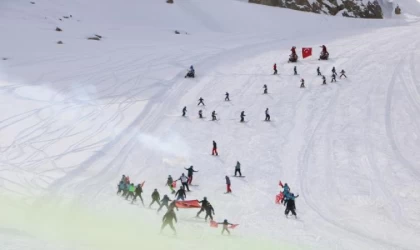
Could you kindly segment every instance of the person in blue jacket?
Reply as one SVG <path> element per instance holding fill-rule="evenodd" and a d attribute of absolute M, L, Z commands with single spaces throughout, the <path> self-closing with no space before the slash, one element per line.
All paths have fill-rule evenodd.
<path fill-rule="evenodd" d="M 118 185 L 118 189 L 117 194 L 123 193 L 125 186 L 125 184 L 123 180 L 121 180 Z"/>

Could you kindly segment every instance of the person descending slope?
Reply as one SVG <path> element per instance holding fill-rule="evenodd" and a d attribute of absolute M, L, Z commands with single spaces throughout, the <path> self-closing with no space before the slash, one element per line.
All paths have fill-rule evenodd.
<path fill-rule="evenodd" d="M 215 111 L 212 111 L 212 121 L 216 121 L 217 120 L 216 113 Z"/>
<path fill-rule="evenodd" d="M 174 188 L 173 184 L 174 186 L 174 181 L 172 177 L 170 176 L 172 175 L 169 175 L 167 180 L 166 185 L 169 186 L 170 189 L 172 194 L 176 193 L 175 192 Z"/>
<path fill-rule="evenodd" d="M 198 114 L 200 119 L 204 118 L 203 117 L 202 114 L 202 110 L 199 110 Z"/>
<path fill-rule="evenodd" d="M 301 83 L 300 88 L 305 88 L 305 83 L 304 79 L 301 79 Z"/>
<path fill-rule="evenodd" d="M 214 209 L 212 205 L 209 202 L 205 209 L 206 213 L 205 220 L 207 223 L 207 218 L 210 217 L 210 220 L 213 221 L 213 216 L 211 215 L 215 215 Z"/>
<path fill-rule="evenodd" d="M 266 84 L 265 83 L 263 87 L 264 91 L 263 94 L 268 94 L 268 88 Z"/>
<path fill-rule="evenodd" d="M 343 76 L 346 78 L 348 77 L 345 75 L 345 72 L 343 68 L 340 73 L 340 78 L 339 76 L 340 80 Z"/>
<path fill-rule="evenodd" d="M 332 68 L 332 73 L 333 75 L 337 75 L 335 67 Z"/>
<path fill-rule="evenodd" d="M 174 220 L 177 224 L 177 218 L 175 213 L 173 209 L 172 210 L 168 210 L 165 214 L 162 219 L 161 233 L 162 233 L 163 229 L 168 225 L 170 226 L 176 236 L 176 230 L 173 224 L 173 222 Z"/>
<path fill-rule="evenodd" d="M 185 173 L 182 173 L 182 174 L 178 180 L 181 181 L 182 186 L 188 190 L 186 191 L 191 191 L 189 190 L 188 181 L 189 181 L 188 177 L 183 174 Z"/>
<path fill-rule="evenodd" d="M 229 94 L 230 93 L 226 92 L 225 97 L 225 101 L 230 101 Z"/>
<path fill-rule="evenodd" d="M 244 111 L 242 111 L 240 117 L 241 118 L 240 122 L 244 122 L 244 118 L 246 115 L 245 116 Z"/>
<path fill-rule="evenodd" d="M 217 145 L 217 144 L 213 139 L 213 144 L 212 155 L 214 155 L 218 156 Z"/>
<path fill-rule="evenodd" d="M 326 85 L 327 84 L 325 76 L 322 76 L 323 83 L 321 84 Z"/>
<path fill-rule="evenodd" d="M 165 205 L 166 207 L 169 211 L 169 201 L 171 201 L 169 197 L 166 195 L 164 195 L 164 196 L 160 202 L 160 206 L 158 210 L 157 211 L 157 212 L 161 211 L 161 210 Z"/>
<path fill-rule="evenodd" d="M 270 117 L 271 118 L 269 114 L 269 110 L 270 109 L 266 108 L 265 113 L 265 121 L 270 121 Z"/>
<path fill-rule="evenodd" d="M 288 192 L 286 196 L 286 193 L 285 196 L 284 203 L 286 207 L 285 212 L 286 217 L 288 216 L 289 212 L 292 212 L 293 216 L 294 215 L 296 219 L 297 217 L 296 213 L 295 198 L 299 197 L 299 195 L 295 196 L 293 193 Z"/>
<path fill-rule="evenodd" d="M 227 176 L 225 176 L 226 182 L 227 192 L 225 193 L 231 193 L 232 192 L 231 187 L 231 182 L 229 177 Z"/>
<path fill-rule="evenodd" d="M 223 228 L 221 234 L 223 235 L 225 231 L 230 235 L 230 232 L 228 228 L 229 225 L 234 225 L 230 223 L 229 223 L 227 219 L 226 219 L 221 223 L 217 223 L 223 225 Z"/>
<path fill-rule="evenodd" d="M 195 70 L 193 66 L 191 65 L 189 70 L 186 75 L 185 78 L 189 77 L 190 78 L 194 78 L 195 76 Z"/>
<path fill-rule="evenodd" d="M 182 200 L 184 201 L 186 197 L 186 193 L 182 185 L 179 190 L 178 190 L 175 195 L 177 198 L 176 197 L 177 202 L 178 200 Z"/>
<path fill-rule="evenodd" d="M 117 186 L 118 188 L 117 195 L 120 195 L 118 194 L 123 193 L 125 186 L 125 184 L 123 180 L 121 180 Z"/>
<path fill-rule="evenodd" d="M 141 194 L 142 194 L 143 191 L 142 186 L 141 184 L 138 184 L 137 187 L 136 186 L 134 193 L 135 191 L 135 194 L 133 198 L 132 203 L 136 201 L 136 197 L 139 197 L 144 207 L 144 202 Z"/>
<path fill-rule="evenodd" d="M 237 161 L 237 163 L 235 167 L 235 172 L 234 176 L 236 177 L 238 173 L 240 177 L 241 175 L 242 177 L 241 170 L 241 165 L 239 161 Z"/>
<path fill-rule="evenodd" d="M 160 195 L 157 189 L 154 189 L 154 191 L 151 196 L 152 200 L 152 201 L 149 206 L 150 209 L 151 207 L 155 202 L 160 206 L 161 206 L 160 201 Z"/>
<path fill-rule="evenodd" d="M 336 82 L 336 74 L 332 74 L 332 78 L 331 83 L 334 82 Z"/>
<path fill-rule="evenodd" d="M 277 75 L 278 71 L 277 73 L 277 66 L 275 62 L 273 66 L 274 73 L 272 74 Z"/>
<path fill-rule="evenodd" d="M 135 188 L 134 183 L 131 183 L 128 187 L 128 192 L 126 196 L 126 200 L 128 200 L 129 197 L 135 197 L 134 193 L 136 189 L 136 186 Z"/>
<path fill-rule="evenodd" d="M 317 75 L 320 76 L 322 75 L 320 71 L 320 67 L 317 67 Z"/>
<path fill-rule="evenodd" d="M 201 202 L 201 207 L 199 211 L 196 216 L 197 217 L 199 217 L 200 213 L 204 211 L 205 211 L 205 210 L 209 203 L 206 196 L 205 198 L 204 196 L 203 200 L 199 201 L 200 204 Z"/>
<path fill-rule="evenodd" d="M 184 169 L 188 171 L 188 184 L 191 185 L 193 178 L 193 174 L 194 172 L 198 172 L 200 171 L 195 171 L 193 168 L 193 166 L 188 167 L 190 168 L 186 168 Z"/>
<path fill-rule="evenodd" d="M 297 66 L 294 66 L 294 75 L 295 75 L 299 74 L 297 72 Z"/>
<path fill-rule="evenodd" d="M 186 115 L 187 109 L 185 105 L 182 111 L 182 116 L 185 117 Z"/>
<path fill-rule="evenodd" d="M 199 106 L 201 103 L 204 107 L 205 105 L 203 101 L 204 101 L 204 100 L 201 96 L 199 99 L 199 102 L 197 106 Z"/>

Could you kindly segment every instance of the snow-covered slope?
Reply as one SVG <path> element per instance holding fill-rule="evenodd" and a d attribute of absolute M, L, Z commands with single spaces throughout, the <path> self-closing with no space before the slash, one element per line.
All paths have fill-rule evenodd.
<path fill-rule="evenodd" d="M 403 19 L 375 21 L 335 18 L 226 0 L 180 1 L 170 5 L 162 1 L 52 1 L 43 0 L 33 4 L 23 1 L 5 1 L 1 2 L 0 33 L 7 34 L 0 44 L 0 71 L 0 143 L 1 155 L 0 168 L 2 203 L 6 210 L 1 216 L 2 249 L 93 249 L 116 249 L 147 244 L 160 243 L 158 247 L 216 249 L 254 249 L 264 243 L 267 249 L 289 248 L 294 249 L 419 249 L 420 213 L 418 152 L 419 104 L 417 33 L 420 27 Z M 115 195 L 116 184 L 122 174 L 128 174 L 135 183 L 146 180 L 144 199 L 148 202 L 152 190 L 157 187 L 162 195 L 168 191 L 164 184 L 168 173 L 177 178 L 189 164 L 198 169 L 189 198 L 199 199 L 206 195 L 215 207 L 217 221 L 227 219 L 240 224 L 231 239 L 218 238 L 220 232 L 192 218 L 196 211 L 179 211 L 179 239 L 164 241 L 157 234 L 161 217 L 154 211 L 130 205 Z M 299 76 L 292 76 L 292 65 L 285 63 L 291 45 L 316 47 L 322 44 L 328 45 L 332 59 L 322 63 L 314 58 L 297 63 Z M 280 178 L 301 196 L 297 200 L 299 220 L 284 218 L 282 206 L 273 204 Z M 349 78 L 321 87 L 321 79 L 315 76 L 317 65 L 328 78 L 333 66 L 347 71 Z M 233 175 L 233 167 L 238 160 L 242 163 L 245 179 L 232 179 L 233 195 L 224 195 L 224 175 Z M 198 97 L 205 98 L 205 121 L 196 118 Z M 196 69 L 197 79 L 184 79 L 185 70 L 193 63 Z M 210 154 L 212 139 L 218 142 L 220 156 L 213 158 Z M 267 107 L 271 110 L 272 122 L 262 122 Z M 221 119 L 216 122 L 207 121 L 214 109 Z M 248 122 L 244 124 L 238 122 L 241 110 L 246 112 Z M 280 75 L 274 77 L 270 69 L 276 61 Z M 102 41 L 92 41 L 85 38 L 95 34 L 103 36 Z M 298 89 L 300 78 L 306 79 L 307 89 Z M 181 108 L 188 107 L 188 118 L 180 118 Z M 262 95 L 262 84 L 268 84 L 269 95 Z M 231 94 L 231 102 L 223 102 L 226 90 Z M 64 31 L 55 32 L 57 25 Z"/>

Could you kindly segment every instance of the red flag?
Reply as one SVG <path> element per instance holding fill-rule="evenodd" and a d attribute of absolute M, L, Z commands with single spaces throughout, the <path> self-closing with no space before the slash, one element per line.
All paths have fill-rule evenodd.
<path fill-rule="evenodd" d="M 232 229 L 236 228 L 239 224 L 233 224 L 228 227 L 231 229 Z"/>
<path fill-rule="evenodd" d="M 216 227 L 218 227 L 218 223 L 215 221 L 210 221 L 210 227 L 218 228 Z"/>
<path fill-rule="evenodd" d="M 312 48 L 308 48 L 310 47 L 306 48 L 302 48 L 302 58 L 304 58 L 308 57 L 312 55 Z"/>
<path fill-rule="evenodd" d="M 144 180 L 141 184 L 141 187 L 143 187 L 145 183 L 145 182 Z"/>
<path fill-rule="evenodd" d="M 176 202 L 176 206 L 179 208 L 201 208 L 201 206 L 198 200 L 189 200 L 185 201 L 178 201 Z"/>
<path fill-rule="evenodd" d="M 280 202 L 284 197 L 284 196 L 283 192 L 280 192 L 277 196 L 276 194 L 275 202 L 276 204 L 280 204 Z"/>
<path fill-rule="evenodd" d="M 280 185 L 283 189 L 283 185 L 280 179 L 279 183 L 279 187 Z"/>

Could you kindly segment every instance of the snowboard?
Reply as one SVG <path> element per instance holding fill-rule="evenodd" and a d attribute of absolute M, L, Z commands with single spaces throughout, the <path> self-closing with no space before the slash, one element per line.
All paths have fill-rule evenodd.
<path fill-rule="evenodd" d="M 246 176 L 236 176 L 232 175 L 231 177 L 244 178 Z"/>

